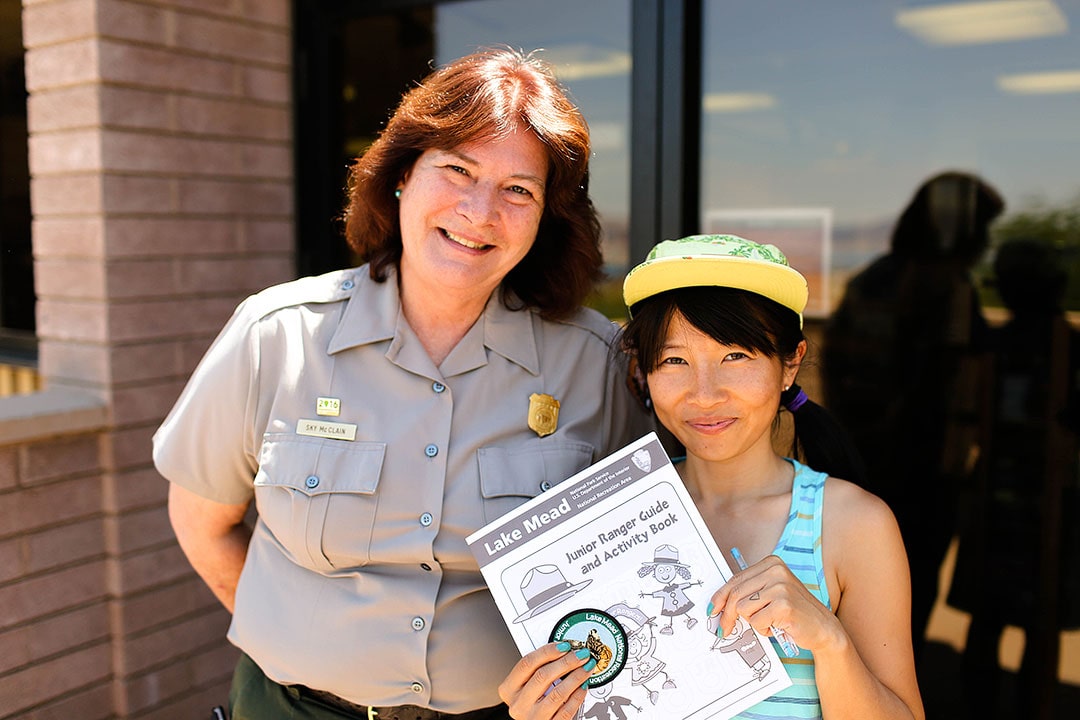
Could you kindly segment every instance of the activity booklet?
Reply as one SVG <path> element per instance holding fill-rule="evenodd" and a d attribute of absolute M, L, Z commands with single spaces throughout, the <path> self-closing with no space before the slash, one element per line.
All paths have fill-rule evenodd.
<path fill-rule="evenodd" d="M 580 717 L 680 720 L 726 720 L 792 684 L 771 642 L 741 618 L 729 636 L 717 637 L 718 619 L 707 619 L 706 609 L 712 594 L 733 575 L 655 433 L 650 433 L 468 536 L 467 541 L 514 640 L 522 655 L 550 641 L 568 641 L 574 649 L 587 648 L 596 662 Z"/>

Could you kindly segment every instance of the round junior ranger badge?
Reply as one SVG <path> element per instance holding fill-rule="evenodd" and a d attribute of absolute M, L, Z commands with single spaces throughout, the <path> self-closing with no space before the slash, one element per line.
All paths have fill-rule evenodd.
<path fill-rule="evenodd" d="M 586 608 L 573 611 L 565 616 L 557 623 L 552 631 L 549 641 L 554 642 L 566 641 L 570 644 L 571 650 L 588 649 L 592 659 L 596 661 L 596 665 L 587 682 L 589 687 L 597 687 L 609 683 L 621 672 L 627 661 L 627 636 L 621 624 L 611 615 L 599 610 Z"/>
<path fill-rule="evenodd" d="M 528 426 L 541 437 L 554 433 L 557 428 L 560 402 L 550 395 L 533 393 L 529 397 Z"/>

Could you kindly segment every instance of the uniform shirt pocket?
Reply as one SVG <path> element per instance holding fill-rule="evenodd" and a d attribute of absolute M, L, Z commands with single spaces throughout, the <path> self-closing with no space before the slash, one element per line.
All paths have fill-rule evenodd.
<path fill-rule="evenodd" d="M 541 446 L 518 448 L 490 447 L 480 448 L 477 452 L 485 523 L 491 522 L 520 505 L 589 466 L 593 460 L 594 447 L 586 443 L 576 442 L 545 443 Z"/>
<path fill-rule="evenodd" d="M 257 506 L 261 520 L 287 553 L 301 565 L 324 571 L 362 565 L 369 561 L 372 530 L 377 500 L 377 491 L 386 447 L 385 443 L 369 442 L 345 442 L 312 438 L 300 438 L 293 435 L 267 435 L 260 450 L 260 465 L 254 481 Z"/>

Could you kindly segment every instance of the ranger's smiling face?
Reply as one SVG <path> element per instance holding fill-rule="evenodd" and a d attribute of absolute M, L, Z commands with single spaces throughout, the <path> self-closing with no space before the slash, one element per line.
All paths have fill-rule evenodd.
<path fill-rule="evenodd" d="M 547 149 L 531 131 L 518 131 L 502 139 L 478 141 L 448 149 L 428 149 L 417 160 L 401 187 L 400 214 L 403 249 L 401 264 L 402 277 L 409 287 L 422 288 L 426 291 L 482 293 L 486 298 L 501 282 L 508 272 L 528 253 L 534 243 L 544 208 L 548 163 Z"/>

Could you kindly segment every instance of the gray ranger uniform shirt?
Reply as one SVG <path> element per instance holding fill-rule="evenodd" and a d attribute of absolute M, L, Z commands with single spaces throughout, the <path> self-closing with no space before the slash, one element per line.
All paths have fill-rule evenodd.
<path fill-rule="evenodd" d="M 229 638 L 278 683 L 306 685 L 364 705 L 414 704 L 457 713 L 498 704 L 497 686 L 520 657 L 463 539 L 472 531 L 653 429 L 651 422 L 626 390 L 623 372 L 608 349 L 616 326 L 594 311 L 584 310 L 565 322 L 547 322 L 531 311 L 508 311 L 495 293 L 482 315 L 440 367 L 436 368 L 402 314 L 395 276 L 376 284 L 365 266 L 274 286 L 245 300 L 213 343 L 154 439 L 154 461 L 164 477 L 203 497 L 232 505 L 254 500 L 259 514 L 239 584 Z M 528 424 L 530 395 L 547 394 L 560 403 L 555 431 L 541 438 Z"/>

